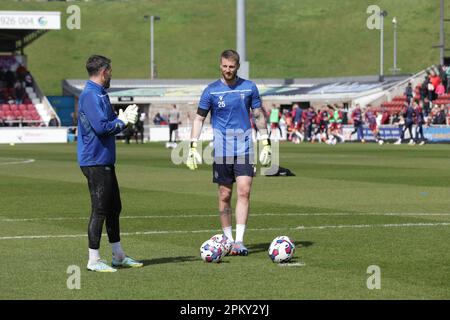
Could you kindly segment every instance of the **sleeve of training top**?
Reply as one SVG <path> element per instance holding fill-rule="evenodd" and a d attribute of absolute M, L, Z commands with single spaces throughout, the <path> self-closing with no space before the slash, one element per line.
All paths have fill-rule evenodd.
<path fill-rule="evenodd" d="M 209 91 L 209 87 L 205 88 L 201 96 L 199 103 L 199 108 L 203 109 L 204 110 L 210 110 L 212 106 L 211 96 Z"/>
<path fill-rule="evenodd" d="M 254 83 L 252 86 L 252 103 L 251 105 L 252 109 L 259 108 L 261 107 L 261 101 L 258 89 L 256 85 Z"/>
<path fill-rule="evenodd" d="M 93 129 L 97 135 L 102 136 L 116 135 L 125 129 L 125 124 L 115 116 L 115 119 L 112 121 L 109 120 L 105 111 L 103 111 L 100 105 L 99 100 L 95 93 L 92 92 L 86 95 L 83 102 L 83 109 L 86 116 Z"/>

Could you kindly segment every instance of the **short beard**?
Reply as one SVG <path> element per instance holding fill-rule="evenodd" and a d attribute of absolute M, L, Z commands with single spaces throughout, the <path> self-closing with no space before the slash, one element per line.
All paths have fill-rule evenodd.
<path fill-rule="evenodd" d="M 231 81 L 235 79 L 236 79 L 237 75 L 237 73 L 234 73 L 229 79 L 227 78 L 225 73 L 222 73 L 222 77 L 227 81 Z"/>
<path fill-rule="evenodd" d="M 108 79 L 103 85 L 104 88 L 106 89 L 110 88 L 110 80 L 112 79 Z"/>

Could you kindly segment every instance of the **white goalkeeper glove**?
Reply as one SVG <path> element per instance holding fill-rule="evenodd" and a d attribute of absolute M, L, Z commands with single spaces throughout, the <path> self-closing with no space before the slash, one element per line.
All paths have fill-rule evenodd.
<path fill-rule="evenodd" d="M 187 165 L 189 169 L 193 170 L 197 169 L 198 166 L 197 165 L 202 163 L 202 159 L 200 154 L 197 150 L 197 141 L 191 141 L 187 159 L 186 164 Z"/>
<path fill-rule="evenodd" d="M 128 122 L 132 124 L 134 124 L 137 122 L 138 118 L 138 106 L 135 104 L 131 105 L 130 105 L 125 109 L 125 113 L 127 116 Z"/>
<path fill-rule="evenodd" d="M 137 122 L 138 116 L 138 106 L 134 104 L 133 105 L 129 105 L 125 110 L 121 109 L 119 111 L 118 119 L 122 121 L 126 125 L 130 124 L 134 124 Z"/>
<path fill-rule="evenodd" d="M 122 121 L 125 125 L 125 126 L 128 125 L 128 118 L 124 111 L 122 110 L 124 109 L 120 109 L 119 112 L 119 114 L 117 118 Z"/>
<path fill-rule="evenodd" d="M 263 141 L 262 142 L 263 147 L 260 154 L 259 159 L 260 162 L 262 166 L 267 166 L 270 164 L 271 160 L 271 145 L 270 140 L 268 137 L 268 135 L 264 135 L 259 139 Z"/>

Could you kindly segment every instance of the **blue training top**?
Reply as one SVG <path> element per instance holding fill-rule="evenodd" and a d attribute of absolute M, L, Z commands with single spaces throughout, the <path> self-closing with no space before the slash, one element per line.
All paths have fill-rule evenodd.
<path fill-rule="evenodd" d="M 116 156 L 115 135 L 125 129 L 125 124 L 119 120 L 113 110 L 107 93 L 101 85 L 89 80 L 86 84 L 79 98 L 78 121 L 77 153 L 79 166 L 114 165 Z"/>
<path fill-rule="evenodd" d="M 261 108 L 261 102 L 258 90 L 254 82 L 241 78 L 237 78 L 235 85 L 230 87 L 220 79 L 208 85 L 204 90 L 200 99 L 199 106 L 201 109 L 211 111 L 212 125 L 214 132 L 214 152 L 216 157 L 226 156 L 226 157 L 246 155 L 252 153 L 253 148 L 252 140 L 250 116 L 250 109 Z"/>

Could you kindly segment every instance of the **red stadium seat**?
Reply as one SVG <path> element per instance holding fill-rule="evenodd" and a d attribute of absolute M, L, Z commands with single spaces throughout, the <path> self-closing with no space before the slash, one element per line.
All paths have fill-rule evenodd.
<path fill-rule="evenodd" d="M 27 108 L 25 104 L 21 104 L 18 106 L 19 110 L 23 111 L 28 109 Z"/>
<path fill-rule="evenodd" d="M 7 104 L 3 104 L 2 106 L 2 110 L 5 111 L 9 111 L 10 110 L 10 106 Z"/>
<path fill-rule="evenodd" d="M 18 110 L 18 106 L 15 104 L 11 104 L 10 106 L 10 110 L 13 111 L 17 111 Z"/>
<path fill-rule="evenodd" d="M 12 111 L 12 112 L 14 116 L 14 117 L 18 118 L 22 116 L 22 114 L 20 110 L 16 110 Z"/>
<path fill-rule="evenodd" d="M 35 106 L 32 104 L 26 104 L 27 110 L 31 110 L 29 111 L 34 110 L 35 110 Z"/>

